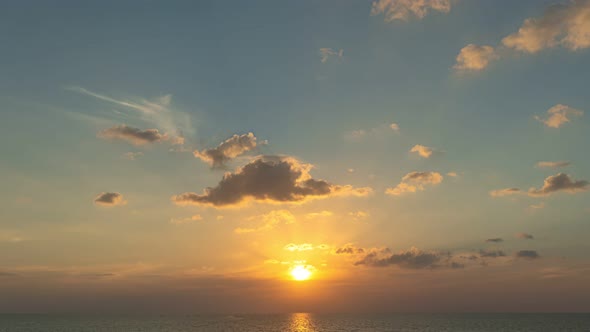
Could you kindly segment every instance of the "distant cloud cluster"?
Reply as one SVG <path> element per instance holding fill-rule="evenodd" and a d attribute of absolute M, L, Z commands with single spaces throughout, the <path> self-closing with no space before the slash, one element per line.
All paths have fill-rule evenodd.
<path fill-rule="evenodd" d="M 129 160 L 135 160 L 140 157 L 143 156 L 143 152 L 139 151 L 140 152 L 125 152 L 127 153 L 123 154 L 123 158 Z"/>
<path fill-rule="evenodd" d="M 583 112 L 566 105 L 558 104 L 549 109 L 547 112 L 547 116 L 544 118 L 537 116 L 533 117 L 537 120 L 541 122 L 546 126 L 552 128 L 558 128 L 567 123 L 571 121 L 571 117 L 582 116 Z"/>
<path fill-rule="evenodd" d="M 501 238 L 490 238 L 485 241 L 486 242 L 491 242 L 496 243 L 503 242 L 503 239 Z"/>
<path fill-rule="evenodd" d="M 402 195 L 408 193 L 414 193 L 418 191 L 424 191 L 426 185 L 435 185 L 439 184 L 443 181 L 443 177 L 440 173 L 436 172 L 412 172 L 407 174 L 403 177 L 401 182 L 395 187 L 386 189 L 386 194 L 391 195 L 397 196 Z"/>
<path fill-rule="evenodd" d="M 534 250 L 521 250 L 517 252 L 516 252 L 515 256 L 518 258 L 531 259 L 536 259 L 540 257 L 540 255 Z"/>
<path fill-rule="evenodd" d="M 572 0 L 562 4 L 551 5 L 540 18 L 527 18 L 517 32 L 511 34 L 502 39 L 500 48 L 531 54 L 550 48 L 561 47 L 574 51 L 590 47 L 590 0 Z M 499 58 L 499 52 L 491 46 L 481 46 L 470 44 L 461 50 L 456 59 L 455 69 L 479 71 L 487 67 L 491 61 Z"/>
<path fill-rule="evenodd" d="M 526 233 L 520 233 L 516 234 L 516 237 L 520 239 L 527 239 L 531 240 L 534 239 L 534 236 L 530 234 Z"/>
<path fill-rule="evenodd" d="M 200 151 L 196 150 L 193 152 L 194 156 L 209 164 L 214 168 L 219 168 L 224 167 L 226 162 L 246 152 L 256 148 L 257 144 L 257 139 L 252 132 L 241 135 L 234 135 L 221 143 L 217 147 Z"/>
<path fill-rule="evenodd" d="M 108 207 L 118 206 L 127 204 L 127 200 L 126 202 L 123 197 L 120 193 L 114 192 L 103 192 L 98 195 L 94 200 L 94 202 L 96 205 Z"/>
<path fill-rule="evenodd" d="M 179 205 L 209 205 L 217 207 L 230 206 L 236 206 L 248 200 L 252 200 L 260 202 L 283 203 L 296 203 L 315 198 L 323 198 L 340 195 L 366 196 L 373 191 L 369 188 L 354 188 L 349 185 L 335 185 L 323 180 L 313 179 L 309 173 L 312 167 L 308 164 L 304 164 L 292 157 L 270 156 L 262 156 L 242 167 L 233 173 L 226 173 L 216 187 L 208 188 L 201 194 L 189 192 L 178 195 L 172 197 L 172 201 Z"/>
<path fill-rule="evenodd" d="M 290 243 L 286 245 L 285 245 L 283 249 L 287 251 L 294 252 L 308 251 L 317 250 L 326 250 L 330 248 L 330 246 L 326 244 L 324 244 L 314 245 L 309 243 L 305 243 L 299 244 Z"/>
<path fill-rule="evenodd" d="M 483 258 L 491 258 L 506 257 L 506 254 L 501 250 L 480 250 L 479 252 L 479 256 Z"/>
<path fill-rule="evenodd" d="M 357 247 L 353 244 L 348 243 L 341 247 L 337 248 L 333 251 L 333 253 L 338 255 L 343 254 L 362 254 L 366 251 L 364 250 L 366 249 Z"/>
<path fill-rule="evenodd" d="M 407 250 L 396 253 L 391 253 L 389 249 L 371 250 L 355 263 L 355 265 L 363 265 L 375 267 L 383 267 L 395 265 L 401 268 L 414 269 L 435 268 L 445 266 L 449 266 L 450 253 L 446 252 L 424 251 L 414 247 L 413 247 Z"/>
<path fill-rule="evenodd" d="M 451 0 L 378 0 L 373 2 L 371 13 L 373 15 L 378 15 L 383 14 L 387 22 L 398 20 L 407 21 L 413 17 L 420 19 L 424 18 L 429 12 L 434 11 L 448 13 L 451 8 Z"/>

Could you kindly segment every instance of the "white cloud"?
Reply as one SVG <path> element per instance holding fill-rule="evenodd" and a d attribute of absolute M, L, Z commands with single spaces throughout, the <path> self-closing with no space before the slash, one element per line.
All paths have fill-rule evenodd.
<path fill-rule="evenodd" d="M 541 168 L 550 168 L 554 169 L 566 167 L 570 165 L 572 163 L 568 161 L 559 161 L 553 162 L 545 161 L 541 161 L 536 164 L 536 167 Z"/>
<path fill-rule="evenodd" d="M 337 59 L 341 59 L 343 56 L 343 51 L 342 49 L 338 50 L 335 50 L 331 48 L 321 48 L 319 49 L 320 59 L 321 63 L 325 63 L 334 58 Z"/>

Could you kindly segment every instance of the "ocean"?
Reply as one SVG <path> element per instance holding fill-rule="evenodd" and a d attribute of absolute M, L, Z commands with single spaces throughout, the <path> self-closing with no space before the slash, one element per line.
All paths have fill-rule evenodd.
<path fill-rule="evenodd" d="M 273 331 L 300 332 L 322 331 L 329 332 L 367 331 L 432 332 L 481 332 L 516 331 L 545 332 L 590 331 L 590 314 L 381 314 L 367 315 L 294 313 L 293 314 L 259 315 L 153 315 L 149 316 L 131 315 L 80 315 L 26 314 L 0 314 L 0 332 L 20 331 L 75 332 L 140 332 L 212 331 L 267 332 Z"/>

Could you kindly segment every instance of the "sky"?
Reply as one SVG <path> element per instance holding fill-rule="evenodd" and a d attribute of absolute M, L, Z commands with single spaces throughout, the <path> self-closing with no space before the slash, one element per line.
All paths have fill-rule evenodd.
<path fill-rule="evenodd" d="M 0 154 L 0 312 L 155 312 L 164 313 L 253 312 L 507 312 L 590 311 L 590 194 L 590 153 L 588 82 L 590 78 L 590 0 L 409 0 L 99 1 L 8 1 L 0 14 Z"/>

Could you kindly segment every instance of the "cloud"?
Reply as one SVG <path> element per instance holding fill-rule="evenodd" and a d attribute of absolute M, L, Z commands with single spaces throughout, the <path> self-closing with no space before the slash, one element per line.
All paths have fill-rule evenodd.
<path fill-rule="evenodd" d="M 492 238 L 488 239 L 484 242 L 492 242 L 496 243 L 503 242 L 503 239 L 501 238 Z"/>
<path fill-rule="evenodd" d="M 234 231 L 239 234 L 266 231 L 270 230 L 281 224 L 290 224 L 295 223 L 296 219 L 294 215 L 290 211 L 286 210 L 273 210 L 268 213 L 261 215 L 251 217 L 247 219 L 250 222 L 254 221 L 258 221 L 258 225 L 253 227 L 242 228 L 236 228 Z"/>
<path fill-rule="evenodd" d="M 564 173 L 558 173 L 558 174 L 550 176 L 545 179 L 542 187 L 538 189 L 532 188 L 527 192 L 531 196 L 545 196 L 559 191 L 563 191 L 571 194 L 579 192 L 588 190 L 589 182 L 585 180 L 581 180 L 575 181 L 568 175 Z"/>
<path fill-rule="evenodd" d="M 456 56 L 456 63 L 453 68 L 457 70 L 468 71 L 479 71 L 485 69 L 489 64 L 493 60 L 497 59 L 498 57 L 493 47 L 486 45 L 480 46 L 473 44 L 469 44 L 461 49 L 460 53 Z"/>
<path fill-rule="evenodd" d="M 545 207 L 545 203 L 543 202 L 541 202 L 537 204 L 533 204 L 529 205 L 529 209 L 531 212 L 535 210 L 539 210 L 544 208 Z"/>
<path fill-rule="evenodd" d="M 489 193 L 492 197 L 501 197 L 505 196 L 512 195 L 522 194 L 522 191 L 518 188 L 503 188 L 505 189 L 494 190 Z"/>
<path fill-rule="evenodd" d="M 104 130 L 98 133 L 98 137 L 105 139 L 123 140 L 137 146 L 152 143 L 160 142 L 169 138 L 166 134 L 162 134 L 156 129 L 149 129 L 143 130 L 125 125 L 119 125 Z"/>
<path fill-rule="evenodd" d="M 521 250 L 517 252 L 516 252 L 515 256 L 518 258 L 531 259 L 536 259 L 540 257 L 540 255 L 534 250 Z"/>
<path fill-rule="evenodd" d="M 393 132 L 400 135 L 400 129 L 399 125 L 395 123 L 389 124 L 382 124 L 373 128 L 367 129 L 358 129 L 350 131 L 344 134 L 344 138 L 355 141 L 358 141 L 366 137 L 381 137 L 385 134 Z"/>
<path fill-rule="evenodd" d="M 331 58 L 335 58 L 339 59 L 343 57 L 343 51 L 342 49 L 338 50 L 335 50 L 331 48 L 320 48 L 319 51 L 320 56 L 320 60 L 323 64 L 324 63 L 328 62 Z"/>
<path fill-rule="evenodd" d="M 294 252 L 318 250 L 326 250 L 330 248 L 327 244 L 323 244 L 315 245 L 309 243 L 305 243 L 299 244 L 289 243 L 283 248 L 284 250 Z"/>
<path fill-rule="evenodd" d="M 421 145 L 416 145 L 411 148 L 410 153 L 417 153 L 420 157 L 427 158 L 431 157 L 434 153 L 439 152 L 434 149 L 433 148 Z"/>
<path fill-rule="evenodd" d="M 220 144 L 215 148 L 198 151 L 196 150 L 193 152 L 194 156 L 200 159 L 215 168 L 224 167 L 226 162 L 246 152 L 256 148 L 257 144 L 257 139 L 252 132 L 241 135 L 234 135 Z"/>
<path fill-rule="evenodd" d="M 571 121 L 569 117 L 576 116 L 582 116 L 583 112 L 579 110 L 570 107 L 566 105 L 558 104 L 548 109 L 546 118 L 542 118 L 539 116 L 535 116 L 534 118 L 539 121 L 543 123 L 548 127 L 553 128 L 559 128 L 564 124 Z"/>
<path fill-rule="evenodd" d="M 333 215 L 333 212 L 327 210 L 323 210 L 323 211 L 307 213 L 304 218 L 311 219 L 323 217 L 329 217 Z"/>
<path fill-rule="evenodd" d="M 348 215 L 352 217 L 355 220 L 360 220 L 368 218 L 370 216 L 369 212 L 358 210 L 360 211 L 349 212 Z"/>
<path fill-rule="evenodd" d="M 542 50 L 560 46 L 574 51 L 590 47 L 590 1 L 586 0 L 572 0 L 565 4 L 559 4 L 550 6 L 540 18 L 527 18 L 517 32 L 505 37 L 502 41 L 504 46 L 528 53 L 536 53 Z"/>
<path fill-rule="evenodd" d="M 114 192 L 104 192 L 100 194 L 94 199 L 94 203 L 97 205 L 108 207 L 124 205 L 127 204 L 127 200 L 126 202 L 123 197 L 120 193 Z"/>
<path fill-rule="evenodd" d="M 335 254 L 361 254 L 365 253 L 365 249 L 357 247 L 353 244 L 349 243 L 341 247 L 337 248 L 332 252 Z"/>
<path fill-rule="evenodd" d="M 551 168 L 553 169 L 566 167 L 572 164 L 568 161 L 559 161 L 553 162 L 545 161 L 540 161 L 542 162 L 538 162 L 536 165 L 537 168 Z"/>
<path fill-rule="evenodd" d="M 392 123 L 389 125 L 390 129 L 391 129 L 397 132 L 399 132 L 400 128 L 398 124 L 396 123 Z"/>
<path fill-rule="evenodd" d="M 394 188 L 386 188 L 386 194 L 391 195 L 398 196 L 407 193 L 412 193 L 425 190 L 425 185 L 436 185 L 442 182 L 443 177 L 440 173 L 436 172 L 412 172 L 407 174 L 403 177 L 401 182 Z"/>
<path fill-rule="evenodd" d="M 121 111 L 130 109 L 136 112 L 129 114 L 124 114 L 126 118 L 139 113 L 141 120 L 153 123 L 158 127 L 162 129 L 170 135 L 170 140 L 171 144 L 184 144 L 184 139 L 182 133 L 183 131 L 190 132 L 194 131 L 191 125 L 190 117 L 188 114 L 171 109 L 172 97 L 170 94 L 151 99 L 137 98 L 128 98 L 127 100 L 117 99 L 79 87 L 70 87 L 66 90 L 72 91 L 97 98 L 97 99 L 109 102 L 121 107 Z M 121 114 L 118 110 L 114 112 Z"/>
<path fill-rule="evenodd" d="M 413 247 L 408 250 L 392 254 L 390 254 L 383 250 L 377 251 L 371 251 L 368 253 L 361 259 L 354 264 L 357 265 L 363 265 L 375 267 L 384 267 L 394 265 L 396 265 L 402 268 L 413 269 L 434 268 L 442 266 L 439 263 L 444 259 L 450 259 L 450 254 L 448 253 L 431 251 L 423 251 L 417 248 Z"/>
<path fill-rule="evenodd" d="M 139 157 L 143 156 L 143 152 L 128 152 L 124 154 L 123 153 L 123 158 L 129 160 L 135 160 Z"/>
<path fill-rule="evenodd" d="M 479 253 L 480 257 L 489 258 L 493 258 L 504 257 L 507 255 L 501 250 L 480 250 Z"/>
<path fill-rule="evenodd" d="M 517 233 L 516 236 L 517 238 L 522 239 L 534 239 L 533 235 L 525 233 Z"/>
<path fill-rule="evenodd" d="M 261 156 L 232 173 L 226 173 L 216 187 L 206 188 L 202 194 L 189 192 L 178 195 L 172 197 L 172 201 L 178 205 L 208 205 L 218 207 L 235 206 L 250 200 L 269 203 L 299 203 L 316 198 L 324 198 L 341 195 L 366 196 L 372 192 L 372 188 L 354 188 L 349 185 L 335 185 L 323 180 L 313 179 L 309 173 L 313 165 L 301 163 L 293 157 L 271 156 Z"/>
<path fill-rule="evenodd" d="M 420 19 L 424 18 L 430 11 L 435 11 L 447 13 L 451 10 L 451 0 L 378 0 L 373 2 L 372 6 L 371 15 L 378 15 L 383 14 L 385 17 L 385 21 L 390 22 L 396 20 L 408 21 L 412 16 Z"/>
<path fill-rule="evenodd" d="M 185 218 L 173 218 L 169 221 L 171 224 L 178 225 L 190 223 L 195 221 L 199 221 L 203 220 L 202 216 L 198 214 Z"/>
<path fill-rule="evenodd" d="M 447 176 L 454 177 L 458 177 L 458 173 L 454 172 L 449 172 L 448 171 Z"/>

